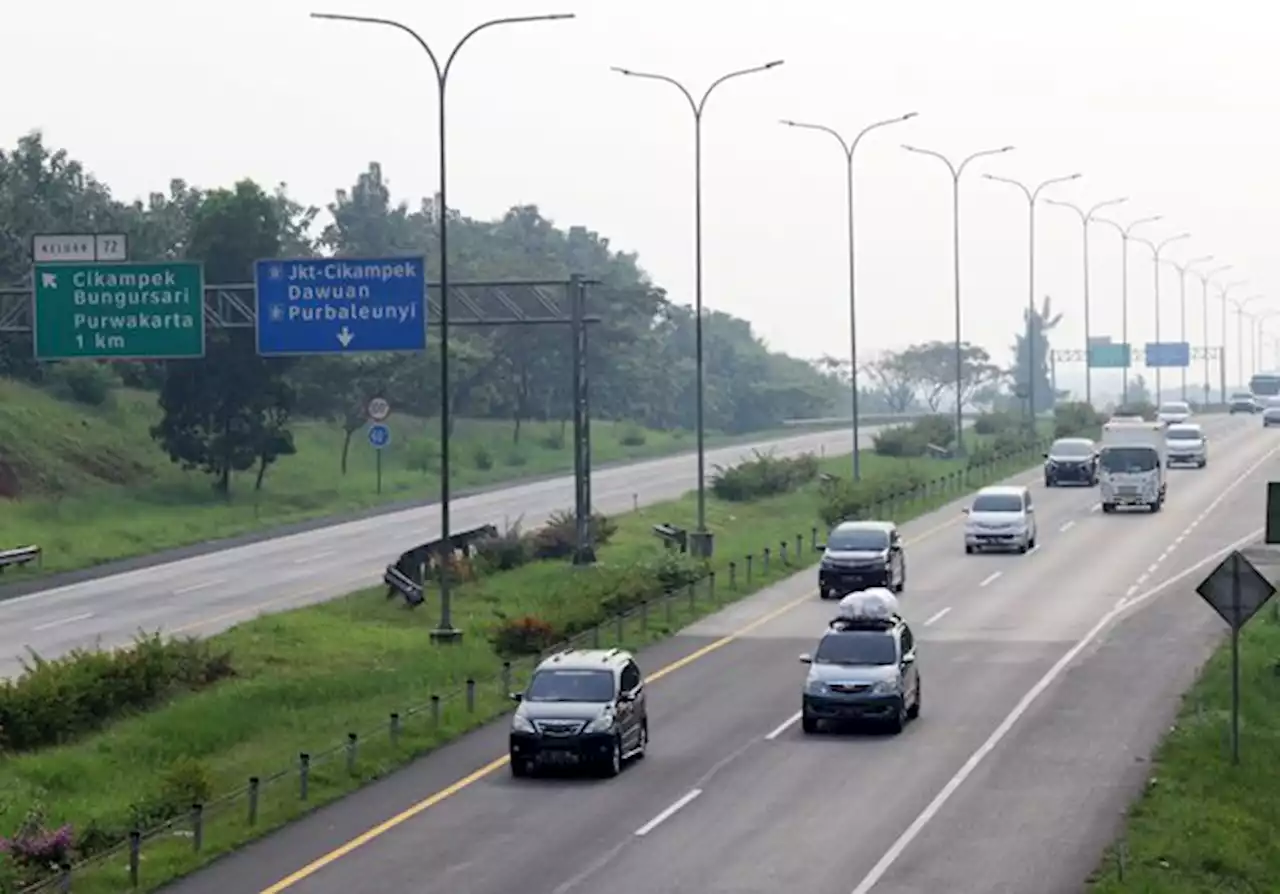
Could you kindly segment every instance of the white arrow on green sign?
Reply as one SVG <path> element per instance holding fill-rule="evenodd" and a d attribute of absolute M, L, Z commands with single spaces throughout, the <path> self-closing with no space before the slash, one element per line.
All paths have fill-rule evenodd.
<path fill-rule="evenodd" d="M 205 324 L 203 310 L 203 265 L 192 262 L 160 263 L 77 263 L 35 264 L 34 272 L 33 340 L 36 360 L 88 359 L 175 359 L 203 357 L 205 350 Z"/>

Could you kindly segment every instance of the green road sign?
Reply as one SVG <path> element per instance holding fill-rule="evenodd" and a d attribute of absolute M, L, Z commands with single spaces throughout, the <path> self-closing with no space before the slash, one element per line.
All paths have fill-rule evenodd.
<path fill-rule="evenodd" d="M 174 359 L 203 357 L 205 350 L 205 326 L 203 312 L 203 267 L 199 263 L 175 262 L 167 263 L 75 263 L 35 264 L 34 274 L 33 341 L 36 360 L 83 359 Z"/>
<path fill-rule="evenodd" d="M 1129 345 L 1121 343 L 1095 343 L 1088 346 L 1088 366 L 1094 368 L 1125 368 L 1131 366 Z"/>

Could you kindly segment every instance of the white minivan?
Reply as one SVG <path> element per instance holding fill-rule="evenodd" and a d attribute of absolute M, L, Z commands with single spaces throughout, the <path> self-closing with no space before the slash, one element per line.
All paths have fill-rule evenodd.
<path fill-rule="evenodd" d="M 965 552 L 971 554 L 986 549 L 1013 549 L 1024 554 L 1037 545 L 1037 530 L 1031 492 L 1026 486 L 993 486 L 981 489 L 975 496 L 971 505 L 962 511 L 968 516 L 964 525 Z"/>

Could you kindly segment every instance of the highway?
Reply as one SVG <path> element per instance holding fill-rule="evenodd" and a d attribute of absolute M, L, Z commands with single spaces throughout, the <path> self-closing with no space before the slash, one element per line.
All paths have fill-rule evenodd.
<path fill-rule="evenodd" d="M 1170 722 L 1180 693 L 1223 632 L 1221 622 L 1192 592 L 1219 554 L 1261 536 L 1266 479 L 1280 467 L 1280 442 L 1254 419 L 1202 419 L 1212 439 L 1207 469 L 1171 471 L 1168 502 L 1162 513 L 1101 514 L 1095 488 L 1042 488 L 1039 472 L 1014 479 L 1033 486 L 1040 545 L 1028 555 L 964 555 L 958 503 L 904 526 L 909 574 L 903 604 L 918 641 L 924 711 L 900 737 L 862 732 L 804 736 L 796 723 L 804 671 L 796 657 L 812 648 L 834 609 L 816 598 L 812 573 L 799 575 L 695 625 L 640 656 L 650 680 L 651 751 L 615 780 L 512 778 L 505 763 L 505 723 L 494 724 L 168 888 L 175 894 L 346 894 L 363 891 L 565 894 L 607 889 L 614 894 L 771 894 L 790 888 L 820 894 L 1064 894 L 1078 892 L 1147 776 L 1146 755 Z"/>
<path fill-rule="evenodd" d="M 46 590 L 0 602 L 0 675 L 10 676 L 20 671 L 19 657 L 28 648 L 49 659 L 77 647 L 127 645 L 139 630 L 207 636 L 263 613 L 280 611 L 330 599 L 380 582 L 384 568 L 403 551 L 440 536 L 439 505 L 430 505 L 276 538 Z M 696 459 L 693 452 L 596 471 L 593 475 L 593 508 L 609 514 L 631 511 L 634 507 L 676 499 L 696 486 Z M 572 476 L 564 476 L 472 495 L 452 502 L 452 527 L 455 532 L 485 524 L 504 525 L 520 521 L 526 531 L 541 524 L 554 512 L 573 508 Z M 773 449 L 779 457 L 811 452 L 832 455 L 851 452 L 852 440 L 849 431 L 821 431 L 770 441 L 708 450 L 708 475 L 716 465 L 729 466 L 752 456 L 753 449 Z M 860 435 L 866 444 L 879 427 L 866 425 Z"/>

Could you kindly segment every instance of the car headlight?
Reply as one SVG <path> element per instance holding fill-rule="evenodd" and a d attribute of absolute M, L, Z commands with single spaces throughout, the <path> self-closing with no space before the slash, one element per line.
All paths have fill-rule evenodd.
<path fill-rule="evenodd" d="M 872 694 L 881 695 L 890 695 L 897 694 L 900 690 L 899 680 L 883 680 L 875 683 L 871 690 Z"/>
<path fill-rule="evenodd" d="M 811 679 L 806 682 L 805 690 L 807 694 L 820 696 L 828 694 L 828 688 L 825 682 L 819 679 Z"/>
<path fill-rule="evenodd" d="M 512 721 L 512 730 L 516 732 L 527 733 L 533 733 L 537 732 L 531 721 L 519 714 L 514 714 Z"/>
<path fill-rule="evenodd" d="M 599 715 L 587 724 L 583 731 L 585 733 L 597 733 L 609 731 L 614 726 L 614 715 L 610 712 L 606 711 Z"/>

